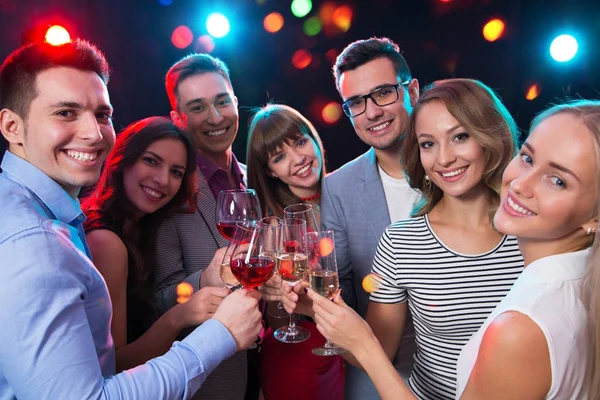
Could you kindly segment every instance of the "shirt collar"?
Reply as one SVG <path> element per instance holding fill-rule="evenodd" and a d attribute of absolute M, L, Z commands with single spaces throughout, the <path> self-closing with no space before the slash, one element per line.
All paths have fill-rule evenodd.
<path fill-rule="evenodd" d="M 219 167 L 199 152 L 198 151 L 196 158 L 196 162 L 198 167 L 203 174 L 207 181 L 210 181 L 214 175 L 218 171 L 222 169 Z M 231 152 L 232 159 L 231 166 L 233 175 L 237 178 L 239 178 L 239 182 L 243 182 L 244 175 L 240 167 L 237 159 L 234 153 Z"/>
<path fill-rule="evenodd" d="M 10 176 L 11 179 L 20 183 L 39 198 L 42 203 L 47 207 L 57 220 L 75 226 L 85 221 L 85 216 L 81 210 L 79 200 L 73 198 L 56 182 L 35 166 L 27 161 L 7 151 L 6 150 L 1 167 L 3 172 Z"/>
<path fill-rule="evenodd" d="M 541 258 L 531 263 L 525 268 L 515 284 L 523 285 L 531 282 L 540 283 L 545 283 L 581 279 L 585 274 L 587 265 L 587 258 L 591 251 L 590 247 L 583 250 L 572 252 L 553 255 Z"/>

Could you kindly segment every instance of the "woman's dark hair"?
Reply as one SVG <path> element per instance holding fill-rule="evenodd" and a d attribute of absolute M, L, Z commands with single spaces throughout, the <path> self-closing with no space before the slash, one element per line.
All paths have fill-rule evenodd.
<path fill-rule="evenodd" d="M 152 273 L 154 261 L 154 251 L 158 226 L 164 219 L 187 203 L 192 204 L 196 177 L 195 150 L 187 133 L 176 127 L 169 119 L 162 117 L 150 117 L 133 123 L 124 129 L 118 136 L 112 153 L 108 156 L 103 172 L 95 189 L 83 202 L 82 208 L 87 216 L 84 226 L 86 231 L 103 228 L 108 224 L 115 229 L 128 250 L 129 264 L 128 283 L 128 299 L 130 294 L 154 308 L 152 298 Z M 170 138 L 177 139 L 184 144 L 187 155 L 186 168 L 180 189 L 170 202 L 152 214 L 145 215 L 138 220 L 136 216 L 139 212 L 127 197 L 124 186 L 124 172 L 135 164 L 150 145 L 156 141 Z"/>

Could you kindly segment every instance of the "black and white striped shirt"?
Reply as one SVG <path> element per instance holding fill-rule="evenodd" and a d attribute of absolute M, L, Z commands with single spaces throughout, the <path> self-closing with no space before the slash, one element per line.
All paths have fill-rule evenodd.
<path fill-rule="evenodd" d="M 476 255 L 460 254 L 446 247 L 431 229 L 427 216 L 397 222 L 388 227 L 380 240 L 373 262 L 373 272 L 382 277 L 380 287 L 371 294 L 370 300 L 379 303 L 398 303 L 407 301 L 415 325 L 417 348 L 414 357 L 414 363 L 409 385 L 419 399 L 454 399 L 456 388 L 456 364 L 461 349 L 479 328 L 493 309 L 508 292 L 523 269 L 523 261 L 515 237 L 505 236 L 495 248 L 487 253 Z"/>

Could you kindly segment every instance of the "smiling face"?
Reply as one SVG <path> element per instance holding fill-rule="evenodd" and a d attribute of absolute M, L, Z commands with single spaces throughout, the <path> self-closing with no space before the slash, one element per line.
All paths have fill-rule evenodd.
<path fill-rule="evenodd" d="M 443 191 L 445 196 L 459 197 L 470 194 L 473 190 L 482 187 L 482 179 L 485 169 L 485 150 L 466 131 L 441 101 L 430 101 L 422 106 L 416 116 L 415 130 L 419 146 L 420 157 L 423 168 L 433 183 Z"/>
<path fill-rule="evenodd" d="M 518 156 L 513 159 L 504 172 L 501 193 L 501 204 L 494 218 L 494 224 L 500 232 L 517 236 L 521 240 L 544 241 L 554 243 L 569 243 L 572 237 L 580 236 L 590 227 L 595 229 L 597 225 L 595 213 L 598 193 L 598 167 L 595 153 L 596 145 L 592 135 L 584 124 L 574 116 L 564 112 L 553 115 L 544 120 L 534 128 Z"/>
<path fill-rule="evenodd" d="M 187 160 L 186 148 L 180 140 L 173 138 L 164 138 L 152 143 L 132 166 L 125 170 L 123 174 L 123 183 L 125 192 L 129 200 L 141 214 L 151 214 L 170 202 L 179 191 L 186 170 Z"/>
<path fill-rule="evenodd" d="M 64 188 L 71 196 L 76 197 L 81 187 L 95 184 L 99 177 L 102 164 L 114 145 L 115 135 L 112 123 L 112 110 L 106 85 L 95 72 L 78 70 L 73 68 L 59 67 L 49 69 L 39 73 L 36 79 L 37 96 L 31 102 L 28 114 L 18 134 L 10 138 L 10 151 L 37 167 Z"/>
<path fill-rule="evenodd" d="M 276 152 L 269 157 L 268 166 L 272 176 L 277 178 L 289 186 L 290 191 L 300 197 L 305 197 L 314 194 L 318 189 L 318 185 L 322 170 L 322 156 L 318 145 L 308 134 L 304 134 L 294 141 L 289 140 L 282 145 Z"/>
<path fill-rule="evenodd" d="M 366 112 L 351 118 L 352 123 L 357 134 L 363 142 L 377 149 L 384 150 L 398 147 L 408 127 L 409 116 L 412 111 L 412 105 L 418 96 L 418 85 L 415 79 L 406 86 L 401 84 L 398 88 L 398 100 L 385 106 L 376 106 L 371 99 L 367 99 Z M 383 86 L 392 85 L 399 83 L 392 61 L 387 58 L 382 57 L 363 64 L 355 69 L 343 72 L 339 80 L 339 88 L 343 101 L 359 96 L 366 95 Z"/>
<path fill-rule="evenodd" d="M 177 103 L 178 111 L 171 111 L 171 116 L 175 124 L 181 128 L 187 130 L 192 136 L 197 150 L 208 155 L 219 155 L 225 153 L 231 146 L 236 136 L 238 130 L 239 118 L 237 104 L 237 99 L 229 82 L 221 74 L 214 72 L 209 72 L 189 77 L 180 82 L 177 89 Z"/>

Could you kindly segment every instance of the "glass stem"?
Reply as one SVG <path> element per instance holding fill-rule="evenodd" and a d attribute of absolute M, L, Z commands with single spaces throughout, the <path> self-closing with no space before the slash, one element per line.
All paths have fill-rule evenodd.
<path fill-rule="evenodd" d="M 297 314 L 294 313 L 290 314 L 290 318 L 288 327 L 288 331 L 291 332 L 295 332 L 296 330 L 296 315 Z"/>

